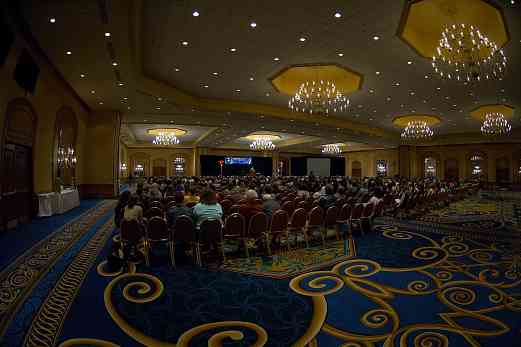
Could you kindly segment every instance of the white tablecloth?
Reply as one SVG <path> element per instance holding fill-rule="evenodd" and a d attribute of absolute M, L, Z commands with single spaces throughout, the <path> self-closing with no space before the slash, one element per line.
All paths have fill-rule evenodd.
<path fill-rule="evenodd" d="M 80 205 L 79 194 L 77 189 L 67 189 L 57 193 L 56 192 L 48 193 L 38 194 L 39 206 L 39 211 L 38 216 L 41 217 L 51 216 L 57 214 L 61 214 L 66 212 Z"/>
<path fill-rule="evenodd" d="M 58 203 L 57 194 L 54 192 L 51 193 L 46 193 L 38 194 L 39 208 L 38 216 L 40 217 L 44 217 L 51 216 L 56 213 L 57 209 L 57 205 Z"/>

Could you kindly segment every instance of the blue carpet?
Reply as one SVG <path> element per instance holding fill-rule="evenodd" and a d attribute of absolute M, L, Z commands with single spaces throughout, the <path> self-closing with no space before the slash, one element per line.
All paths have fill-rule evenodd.
<path fill-rule="evenodd" d="M 5 245 L 10 245 L 7 247 L 3 246 L 0 255 L 0 271 L 4 269 L 7 265 L 35 244 L 43 239 L 67 223 L 71 221 L 95 206 L 103 200 L 97 199 L 90 199 L 80 201 L 80 206 L 64 214 L 50 217 L 36 218 L 31 223 L 19 225 L 16 229 L 0 234 L 0 244 Z"/>

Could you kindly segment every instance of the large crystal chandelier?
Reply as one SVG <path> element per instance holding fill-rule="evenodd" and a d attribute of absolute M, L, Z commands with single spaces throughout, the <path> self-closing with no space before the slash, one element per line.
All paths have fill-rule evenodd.
<path fill-rule="evenodd" d="M 259 137 L 253 141 L 250 145 L 250 148 L 253 150 L 266 151 L 270 151 L 274 150 L 276 146 L 273 144 L 272 140 L 268 137 Z"/>
<path fill-rule="evenodd" d="M 417 120 L 413 120 L 408 122 L 406 127 L 404 129 L 401 134 L 402 139 L 407 140 L 417 140 L 431 138 L 434 134 L 433 130 L 429 127 L 426 121 Z"/>
<path fill-rule="evenodd" d="M 493 79 L 500 79 L 505 72 L 507 60 L 502 50 L 491 40 L 472 25 L 460 24 L 454 24 L 446 27 L 443 31 L 435 53 L 432 59 L 432 65 L 434 69 L 441 77 L 464 82 L 472 82 Z"/>
<path fill-rule="evenodd" d="M 299 112 L 304 112 L 312 114 L 328 114 L 334 112 L 342 112 L 346 110 L 349 104 L 349 100 L 338 91 L 334 82 L 326 80 L 308 81 L 301 84 L 296 93 L 289 101 L 289 108 L 294 111 Z"/>
<path fill-rule="evenodd" d="M 162 146 L 176 145 L 180 143 L 179 139 L 176 137 L 174 133 L 166 132 L 161 132 L 157 135 L 156 135 L 152 143 L 156 145 L 164 145 Z"/>
<path fill-rule="evenodd" d="M 339 145 L 337 144 L 327 144 L 322 146 L 322 153 L 325 154 L 339 154 L 341 153 L 341 149 Z"/>
<path fill-rule="evenodd" d="M 491 112 L 486 114 L 483 123 L 481 127 L 481 132 L 486 135 L 489 135 L 493 136 L 506 134 L 511 131 L 511 126 L 507 119 L 506 119 L 502 113 L 495 112 Z"/>

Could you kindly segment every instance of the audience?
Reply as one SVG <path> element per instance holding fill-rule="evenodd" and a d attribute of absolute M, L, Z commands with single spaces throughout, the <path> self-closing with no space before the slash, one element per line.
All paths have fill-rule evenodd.
<path fill-rule="evenodd" d="M 264 194 L 262 195 L 263 203 L 262 208 L 264 212 L 268 216 L 269 221 L 273 215 L 275 211 L 279 210 L 281 207 L 280 203 L 277 201 L 275 195 L 273 194 L 273 190 L 271 185 L 266 185 L 264 188 Z"/>
<path fill-rule="evenodd" d="M 258 213 L 263 211 L 263 206 L 259 203 L 258 199 L 258 195 L 256 191 L 252 189 L 246 191 L 245 196 L 245 203 L 240 206 L 239 213 L 245 218 L 246 226 L 247 227 L 249 226 L 249 222 L 252 216 Z"/>
<path fill-rule="evenodd" d="M 130 197 L 130 198 L 127 205 L 124 209 L 124 213 L 123 218 L 128 221 L 135 220 L 136 220 L 141 223 L 143 218 L 143 210 L 141 206 L 137 205 L 138 201 L 137 196 L 134 195 Z"/>
<path fill-rule="evenodd" d="M 121 220 L 123 219 L 124 215 L 124 210 L 125 208 L 128 204 L 131 197 L 131 193 L 128 190 L 123 192 L 120 196 L 118 203 L 115 209 L 115 213 L 114 220 L 116 227 L 120 227 Z"/>
<path fill-rule="evenodd" d="M 184 203 L 185 197 L 183 191 L 176 192 L 174 197 L 175 205 L 167 210 L 167 216 L 168 226 L 171 228 L 175 226 L 176 219 L 181 216 L 186 215 L 193 219 L 193 213 L 192 208 L 187 207 Z"/>
<path fill-rule="evenodd" d="M 198 230 L 203 220 L 212 218 L 222 220 L 223 212 L 221 205 L 217 201 L 215 192 L 209 189 L 203 191 L 200 197 L 200 202 L 195 205 L 193 209 L 193 213 L 196 227 Z"/>

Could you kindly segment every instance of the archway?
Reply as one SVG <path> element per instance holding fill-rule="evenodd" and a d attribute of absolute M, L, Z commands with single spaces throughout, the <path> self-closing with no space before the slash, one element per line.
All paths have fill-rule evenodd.
<path fill-rule="evenodd" d="M 62 186 L 71 186 L 75 185 L 76 173 L 76 153 L 77 129 L 78 125 L 75 113 L 68 107 L 63 107 L 58 111 L 55 123 L 54 147 L 53 156 L 54 157 L 53 164 L 54 184 L 55 190 L 59 190 Z"/>
<path fill-rule="evenodd" d="M 24 99 L 15 99 L 8 104 L 3 132 L 3 137 L 1 143 L 2 154 L 1 173 L 2 176 L 0 190 L 2 195 L 0 213 L 3 228 L 15 227 L 18 222 L 27 222 L 34 216 L 35 208 L 33 208 L 33 150 L 34 142 L 37 126 L 37 117 L 30 103 Z"/>
<path fill-rule="evenodd" d="M 166 159 L 160 158 L 159 159 L 155 159 L 153 162 L 152 169 L 152 175 L 157 177 L 162 176 L 167 176 L 167 163 Z"/>
<path fill-rule="evenodd" d="M 445 179 L 448 180 L 458 180 L 459 176 L 459 164 L 457 159 L 449 159 L 445 160 Z"/>
<path fill-rule="evenodd" d="M 503 184 L 510 183 L 510 161 L 508 157 L 501 157 L 496 159 L 496 182 L 500 184 Z"/>
<path fill-rule="evenodd" d="M 361 165 L 360 161 L 353 161 L 352 164 L 352 177 L 357 178 L 361 178 L 362 176 L 362 172 Z"/>

